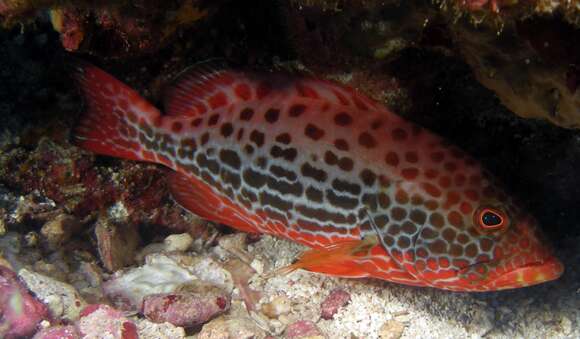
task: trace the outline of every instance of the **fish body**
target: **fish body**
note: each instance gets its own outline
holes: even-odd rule
[[[79,64],[77,78],[87,100],[88,107],[74,133],[78,146],[101,154],[162,164],[174,170],[168,180],[173,197],[185,208],[202,217],[243,231],[270,234],[289,239],[311,247],[291,269],[300,268],[343,277],[372,277],[403,284],[461,291],[489,291],[527,286],[555,279],[561,275],[563,268],[541,236],[535,220],[524,211],[472,157],[434,134],[394,114],[384,107],[352,89],[332,82],[282,73],[245,72],[203,65],[194,67],[180,75],[165,98],[163,114],[130,88],[94,66]]]

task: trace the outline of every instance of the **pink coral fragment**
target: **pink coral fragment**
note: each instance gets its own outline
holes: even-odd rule
[[[81,311],[81,319],[77,321],[76,326],[81,335],[81,336],[94,335],[98,334],[103,337],[107,337],[127,339],[137,339],[138,335],[137,328],[135,324],[124,316],[123,313],[107,305],[100,305],[89,305]]]
[[[7,267],[0,266],[0,337],[9,339],[10,338],[25,337],[33,335],[37,329],[39,323],[43,320],[48,318],[48,310],[45,305],[32,296],[24,286],[19,281],[16,274]]]
[[[154,294],[145,297],[143,303],[143,314],[150,320],[157,323],[168,322],[176,326],[191,327],[202,325],[217,315],[222,313],[229,309],[230,305],[229,297],[226,296],[202,295],[195,293],[168,293],[166,294]]]
[[[53,326],[55,327],[50,327],[42,330],[35,335],[32,339],[77,339],[81,338],[77,330],[74,326]]]
[[[308,320],[303,320],[290,324],[286,329],[285,338],[290,339],[304,338],[308,337],[321,336],[321,332],[313,322]]]
[[[321,305],[321,318],[328,320],[333,318],[340,308],[348,304],[350,300],[350,294],[342,289],[334,289],[325,299]]]

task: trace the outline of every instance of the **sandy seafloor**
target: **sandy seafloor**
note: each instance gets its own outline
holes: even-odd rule
[[[398,285],[371,279],[349,279],[329,277],[304,271],[298,271],[288,274],[265,279],[254,277],[254,282],[251,286],[270,295],[287,295],[293,304],[292,311],[300,314],[305,319],[318,319],[317,326],[331,338],[379,338],[380,328],[388,320],[394,319],[406,325],[401,338],[580,338],[580,303],[580,289],[574,290],[578,285],[578,265],[568,265],[568,274],[559,281],[521,290],[485,293],[460,293]],[[250,247],[250,252],[279,267],[289,264],[301,250],[303,246],[267,236]],[[334,288],[341,288],[351,293],[351,302],[339,311],[332,320],[320,319],[320,303]],[[577,254],[564,260],[578,263],[579,258]]]

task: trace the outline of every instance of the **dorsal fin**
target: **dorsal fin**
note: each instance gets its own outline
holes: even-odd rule
[[[199,63],[189,67],[183,71],[173,80],[173,84],[166,90],[164,101],[165,114],[171,116],[185,116],[189,117],[202,115],[211,109],[215,109],[223,104],[224,100],[219,93],[224,93],[224,90],[233,84],[236,77],[242,74],[227,67],[225,61],[214,60]]]
[[[308,75],[291,73],[282,71],[274,72],[240,71],[228,67],[224,61],[214,60],[197,64],[188,68],[175,78],[173,85],[166,92],[164,106],[167,115],[192,117],[205,114],[235,102],[267,99],[274,95],[279,99],[294,101],[302,99],[313,100],[323,100],[335,105],[347,106],[364,111],[382,109],[381,105],[361,94],[351,87],[328,80],[318,79]]]

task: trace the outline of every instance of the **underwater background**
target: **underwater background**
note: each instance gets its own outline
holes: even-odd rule
[[[445,338],[580,337],[580,51],[580,1],[484,1],[372,0],[206,1],[189,0],[145,1],[0,1],[0,261],[0,337],[75,338],[79,337],[208,338]],[[399,115],[441,135],[471,154],[495,174],[538,220],[567,271],[559,280],[532,287],[490,293],[459,293],[393,284],[371,279],[341,279],[300,271],[285,275],[267,274],[292,263],[305,247],[269,236],[248,235],[201,219],[181,208],[170,196],[165,179],[167,171],[160,166],[99,156],[70,145],[71,131],[84,107],[68,65],[73,57],[99,65],[160,107],[165,87],[186,67],[204,60],[223,59],[239,67],[301,72],[347,84],[390,108]]]

